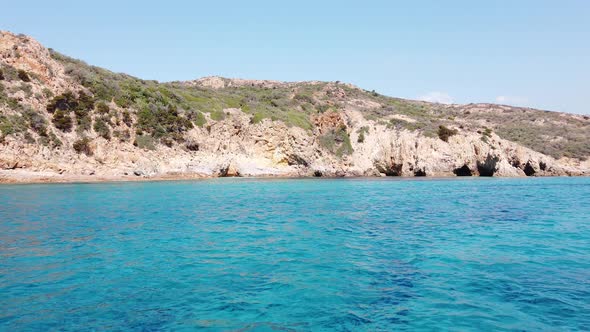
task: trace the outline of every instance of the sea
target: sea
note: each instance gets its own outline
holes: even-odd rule
[[[439,179],[367,178],[341,179],[259,179],[233,178],[187,181],[117,183],[0,185],[0,331],[590,331],[590,178],[471,178]]]

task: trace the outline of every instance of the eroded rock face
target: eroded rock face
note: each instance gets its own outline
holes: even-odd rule
[[[480,176],[493,176],[498,170],[498,163],[500,159],[498,156],[496,156],[488,155],[485,160],[477,162],[477,169]]]
[[[539,171],[535,168],[534,164],[529,161],[525,166],[523,170],[526,176],[533,176]]]
[[[468,165],[464,165],[460,167],[453,170],[453,173],[458,176],[472,176],[474,173]]]
[[[288,127],[281,122],[266,119],[256,124],[250,123],[251,116],[233,108],[225,120],[210,123],[208,127],[192,129],[189,134],[191,138],[187,144],[168,147],[160,145],[153,151],[139,149],[128,143],[109,141],[97,137],[93,141],[93,156],[87,156],[68,149],[51,150],[46,147],[25,144],[9,137],[1,145],[0,165],[2,169],[24,168],[38,172],[52,171],[64,174],[84,174],[91,170],[97,175],[108,176],[139,173],[143,177],[150,177],[166,174],[196,174],[203,176],[407,176],[525,176],[584,175],[584,170],[559,164],[556,160],[494,136],[490,143],[482,143],[478,136],[464,133],[451,137],[448,143],[436,138],[425,137],[416,132],[388,128],[361,117],[353,111],[345,111],[337,117],[330,118],[325,130],[334,126],[346,126],[351,135],[352,153],[341,157],[332,154],[319,145],[317,138],[324,129],[317,129],[316,134],[296,127]],[[371,127],[363,142],[357,142],[356,131],[363,126]],[[64,137],[65,144],[72,143],[74,138]],[[526,160],[517,163],[513,160]]]

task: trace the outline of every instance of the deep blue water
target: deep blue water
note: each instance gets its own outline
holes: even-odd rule
[[[590,178],[567,178],[487,179],[476,178],[440,180],[270,180],[224,179],[188,182],[176,182],[0,186],[0,331],[122,330],[127,331],[193,330],[287,331],[496,330],[590,330]]]

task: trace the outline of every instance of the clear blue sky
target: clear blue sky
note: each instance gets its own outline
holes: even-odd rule
[[[212,75],[260,79],[345,81],[392,96],[453,101],[458,103],[479,102],[500,102],[590,115],[590,0],[520,0],[474,1],[470,0],[440,1],[184,1],[173,0],[153,2],[141,1],[7,1],[0,10],[0,29],[31,35],[47,46],[92,64],[144,78],[163,81],[192,79]]]

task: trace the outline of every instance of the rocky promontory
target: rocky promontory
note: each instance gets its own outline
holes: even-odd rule
[[[44,47],[30,37],[0,31],[0,182],[129,180],[237,176],[305,177],[378,176],[573,176],[590,174],[590,119],[586,116],[491,104],[446,105],[393,98],[340,82],[283,82],[209,77],[193,81],[164,83],[149,81],[91,66]]]

